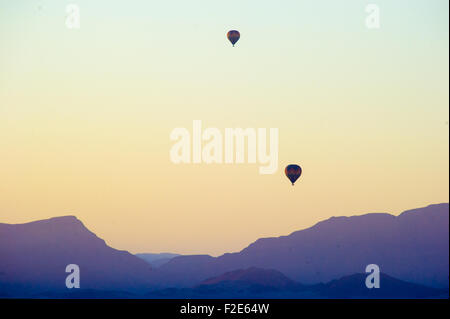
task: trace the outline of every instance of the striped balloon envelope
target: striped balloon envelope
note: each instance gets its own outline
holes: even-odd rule
[[[285,167],[285,174],[291,182],[293,186],[295,182],[301,175],[302,173],[302,171],[301,167],[295,164],[291,164]]]
[[[232,44],[234,48],[235,43],[239,40],[240,36],[240,35],[239,31],[235,30],[230,30],[227,34],[228,41],[229,40]]]

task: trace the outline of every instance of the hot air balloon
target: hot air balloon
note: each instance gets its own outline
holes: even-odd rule
[[[230,30],[227,34],[228,41],[229,40],[232,44],[234,48],[235,43],[239,40],[240,36],[240,35],[239,31],[235,30]]]
[[[285,167],[285,174],[291,182],[293,186],[295,182],[301,175],[302,173],[302,171],[301,167],[295,164],[291,164]]]

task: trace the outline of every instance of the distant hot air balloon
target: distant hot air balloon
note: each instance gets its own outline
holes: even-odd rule
[[[240,35],[239,31],[235,30],[230,30],[227,34],[228,41],[229,40],[232,44],[234,48],[235,43],[239,40],[240,36]]]
[[[285,167],[285,174],[291,182],[293,186],[295,182],[301,175],[302,173],[302,171],[301,167],[295,164],[291,164]]]

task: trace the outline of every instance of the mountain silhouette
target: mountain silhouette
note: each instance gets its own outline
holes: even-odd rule
[[[180,254],[168,253],[140,253],[134,255],[144,260],[150,264],[151,266],[156,268],[166,263],[175,257],[180,256]]]
[[[443,290],[429,290],[433,288],[448,288],[449,256],[449,204],[439,204],[407,211],[397,216],[379,213],[348,217],[333,217],[304,230],[297,231],[287,236],[259,239],[241,251],[216,257],[205,255],[184,255],[174,257],[157,268],[152,268],[148,262],[128,252],[112,248],[90,231],[74,216],[59,217],[22,224],[0,224],[0,297],[61,298],[103,297],[120,298],[166,298],[192,296],[233,298],[251,296],[278,298],[332,298],[365,297],[372,298],[407,296],[414,298],[425,298]],[[362,285],[365,268],[369,264],[377,264],[383,274],[380,290],[370,292]],[[65,280],[68,275],[65,270],[68,263],[80,266],[81,290],[65,288]]]
[[[433,288],[401,281],[385,274],[380,273],[380,288],[367,288],[365,284],[367,274],[355,274],[331,281],[325,284],[305,285],[295,282],[276,270],[269,270],[252,267],[248,269],[240,269],[211,278],[192,288],[172,288],[153,291],[146,296],[153,298],[175,298],[179,299],[190,298],[283,298],[307,298],[346,299],[353,298],[376,299],[448,298],[448,290]]]
[[[313,291],[306,291],[305,286],[295,282],[278,271],[270,269],[264,269],[253,267],[249,267],[251,268],[234,270],[206,280],[195,286],[190,288],[170,288],[158,290],[150,292],[147,296],[151,298],[247,298],[275,298],[295,295],[297,296],[320,297],[319,292]]]
[[[26,294],[32,294],[40,291],[55,290],[61,290],[68,291],[65,285],[65,280],[68,275],[65,271],[67,264],[77,264],[80,268],[80,286],[84,289],[98,289],[115,291],[125,289],[130,291],[151,288],[150,282],[151,266],[144,261],[128,252],[114,249],[106,245],[105,241],[99,238],[91,232],[75,216],[64,216],[22,224],[0,224],[0,293],[8,291],[12,294],[16,291]]]
[[[381,298],[385,299],[392,298],[411,299],[422,298],[443,297],[448,298],[448,290],[428,287],[407,282],[394,278],[386,274],[382,273],[380,275],[380,287],[368,289],[365,285],[365,281],[368,274],[355,274],[337,279],[325,284],[321,284],[307,288],[312,291],[314,291],[327,298],[336,298],[340,299],[345,298]]]
[[[314,284],[326,282],[349,275],[364,272],[367,264],[377,264],[382,272],[404,281],[440,288],[448,288],[449,260],[449,204],[444,203],[406,211],[398,216],[382,213],[377,213],[348,217],[333,217],[304,230],[294,232],[287,236],[259,239],[238,253],[230,253],[217,257],[205,255],[180,256],[172,259],[153,272],[154,280],[167,286],[180,287],[189,287],[209,278],[234,270],[252,267],[277,270],[296,281],[306,284]]]
[[[299,284],[290,279],[280,272],[276,270],[270,269],[270,270],[253,267],[246,269],[240,269],[229,272],[223,274],[206,280],[200,283],[199,286],[206,285],[214,285],[219,283],[228,282],[237,282],[274,288],[281,289],[297,288]]]

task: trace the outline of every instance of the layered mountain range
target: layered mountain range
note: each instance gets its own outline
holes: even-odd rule
[[[449,247],[449,204],[444,203],[406,211],[398,216],[382,213],[376,213],[347,217],[333,217],[306,229],[294,232],[287,236],[259,239],[241,251],[216,257],[205,255],[142,254],[138,256],[112,248],[90,231],[74,216],[59,217],[22,224],[0,224],[0,297],[111,298],[171,298],[187,296],[207,298],[232,296],[276,298],[425,298],[445,295],[448,299]],[[381,289],[369,289],[365,287],[365,267],[369,264],[377,264],[381,271]],[[65,271],[67,264],[76,264],[80,267],[81,289],[66,289],[65,280],[68,275]]]

